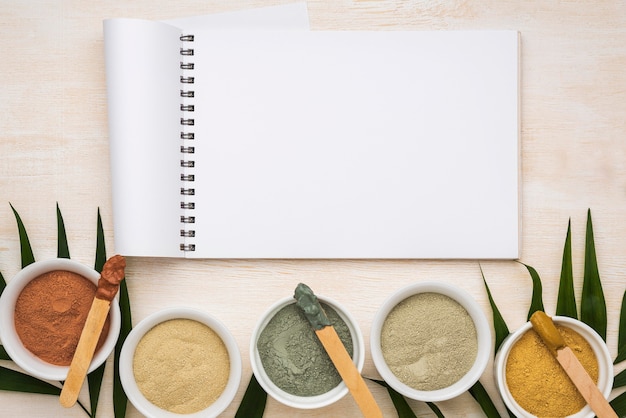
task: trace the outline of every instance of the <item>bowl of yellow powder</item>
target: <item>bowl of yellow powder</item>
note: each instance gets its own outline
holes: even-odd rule
[[[235,339],[225,326],[218,320],[204,311],[183,307],[161,310],[143,319],[130,333],[124,343],[120,357],[120,379],[129,400],[144,416],[154,418],[173,418],[177,417],[200,418],[216,417],[227,408],[236,394],[241,380],[242,368],[241,356]]]
[[[498,351],[494,364],[494,376],[499,392],[506,405],[516,416],[525,418],[544,417],[590,418],[595,416],[557,361],[534,330],[531,323],[527,323],[507,337]],[[583,322],[567,317],[556,316],[552,319],[565,341],[580,361],[605,397],[609,396],[613,382],[613,364],[606,344],[596,332]]]
[[[312,409],[324,407],[337,401],[348,393],[348,388],[342,380],[301,309],[296,305],[293,297],[287,297],[274,303],[262,316],[253,330],[250,343],[250,354],[252,370],[259,384],[270,396],[283,404],[297,409]],[[365,350],[363,337],[355,319],[346,309],[332,299],[322,296],[318,296],[321,305],[358,370],[362,370],[365,357]]]
[[[467,292],[455,286],[441,282],[419,282],[399,290],[386,300],[375,316],[371,327],[370,342],[373,361],[383,380],[400,394],[412,399],[430,402],[441,401],[453,398],[468,390],[482,375],[489,360],[492,347],[490,326],[481,308]]]

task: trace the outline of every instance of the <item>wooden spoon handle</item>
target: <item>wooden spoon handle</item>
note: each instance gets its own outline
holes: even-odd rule
[[[558,350],[556,356],[557,360],[561,365],[576,387],[598,418],[618,418],[617,415],[582,365],[578,360],[574,353],[568,346]]]
[[[535,311],[531,317],[530,321],[534,329],[557,360],[585,400],[596,414],[598,418],[618,418],[615,412],[610,405],[573,352],[566,344],[562,336],[549,316],[542,311]]]
[[[99,338],[110,308],[110,301],[101,299],[95,298],[90,309],[73,358],[71,363],[66,381],[64,382],[60,396],[60,401],[61,405],[67,408],[73,406],[76,402],[93,357]]]
[[[323,328],[315,331],[319,339],[356,402],[365,418],[382,418],[382,413],[374,398],[362,377],[342,343],[335,329],[331,326],[327,326]]]

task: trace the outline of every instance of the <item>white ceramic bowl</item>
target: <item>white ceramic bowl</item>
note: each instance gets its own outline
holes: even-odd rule
[[[348,393],[348,389],[343,381],[331,390],[323,394],[314,396],[298,396],[287,392],[277,386],[268,376],[263,367],[257,347],[257,342],[262,331],[280,309],[296,302],[293,297],[287,297],[278,301],[268,309],[258,322],[252,333],[250,347],[250,355],[252,370],[260,386],[271,396],[278,401],[290,407],[302,409],[312,409],[324,407],[337,401]],[[353,350],[353,361],[360,373],[363,367],[365,358],[365,350],[363,337],[355,319],[348,311],[334,300],[321,296],[317,296],[319,301],[328,305],[334,309],[342,320],[346,323],[352,336]]]
[[[598,379],[598,387],[605,397],[608,397],[611,392],[613,383],[613,364],[607,346],[599,335],[591,328],[583,322],[567,317],[555,316],[551,318],[555,324],[569,327],[584,337],[591,346],[598,361],[599,372]],[[517,416],[523,418],[534,418],[535,416],[529,413],[519,406],[511,394],[506,383],[506,365],[510,351],[514,344],[528,331],[532,328],[532,324],[528,322],[506,338],[502,344],[496,356],[494,364],[494,375],[495,381],[501,396],[507,407]],[[569,416],[571,418],[590,418],[595,416],[589,405],[587,405],[577,413]]]
[[[226,409],[235,397],[241,380],[242,370],[242,362],[240,353],[235,339],[225,326],[214,317],[203,311],[190,308],[176,307],[155,312],[138,323],[128,335],[123,345],[119,360],[120,374],[120,379],[125,392],[132,404],[145,416],[151,418],[208,418],[217,416]],[[133,359],[137,345],[144,335],[155,326],[163,322],[175,319],[190,319],[201,323],[212,329],[224,342],[229,356],[230,364],[230,372],[226,387],[216,401],[203,410],[189,414],[178,414],[160,408],[149,401],[141,392],[135,380],[133,370]]]
[[[431,402],[447,400],[455,397],[465,392],[480,378],[486,367],[492,352],[492,340],[490,326],[481,308],[469,294],[457,287],[441,282],[420,282],[400,289],[385,301],[375,316],[371,327],[370,344],[374,363],[383,380],[399,393],[409,398],[421,401]],[[478,344],[476,358],[472,367],[462,378],[455,383],[445,388],[428,391],[415,389],[400,381],[391,370],[384,359],[381,347],[381,336],[382,328],[386,318],[396,305],[411,296],[427,292],[438,293],[450,297],[460,304],[468,313],[472,319],[476,328]]]
[[[61,381],[66,379],[69,366],[60,366],[51,364],[40,359],[25,348],[16,332],[14,324],[14,312],[17,299],[24,288],[30,281],[44,273],[57,270],[69,271],[80,275],[90,280],[97,286],[97,282],[100,276],[98,272],[73,260],[60,258],[35,262],[20,270],[8,283],[0,299],[0,340],[12,360],[25,371],[31,375],[41,379]],[[106,340],[100,349],[95,353],[89,369],[90,373],[106,361],[114,348],[119,335],[121,324],[121,316],[117,297],[111,302],[110,313],[110,327]]]

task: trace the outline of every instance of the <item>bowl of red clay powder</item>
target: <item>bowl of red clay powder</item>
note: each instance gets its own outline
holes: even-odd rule
[[[51,259],[30,264],[15,275],[8,283],[0,298],[0,339],[7,353],[14,362],[32,376],[42,379],[61,381],[66,379],[71,361],[95,295],[100,274],[96,271],[77,262],[67,259]],[[105,362],[115,347],[121,326],[121,316],[117,298],[114,298],[91,364],[89,368],[89,373]]]

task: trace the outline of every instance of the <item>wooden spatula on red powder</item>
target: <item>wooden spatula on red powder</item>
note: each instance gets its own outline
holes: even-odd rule
[[[89,312],[68,372],[68,376],[63,385],[60,396],[61,405],[68,408],[75,404],[92,360],[98,340],[110,309],[111,302],[119,290],[119,284],[124,277],[125,259],[118,254],[106,261],[98,283],[96,294]]]

